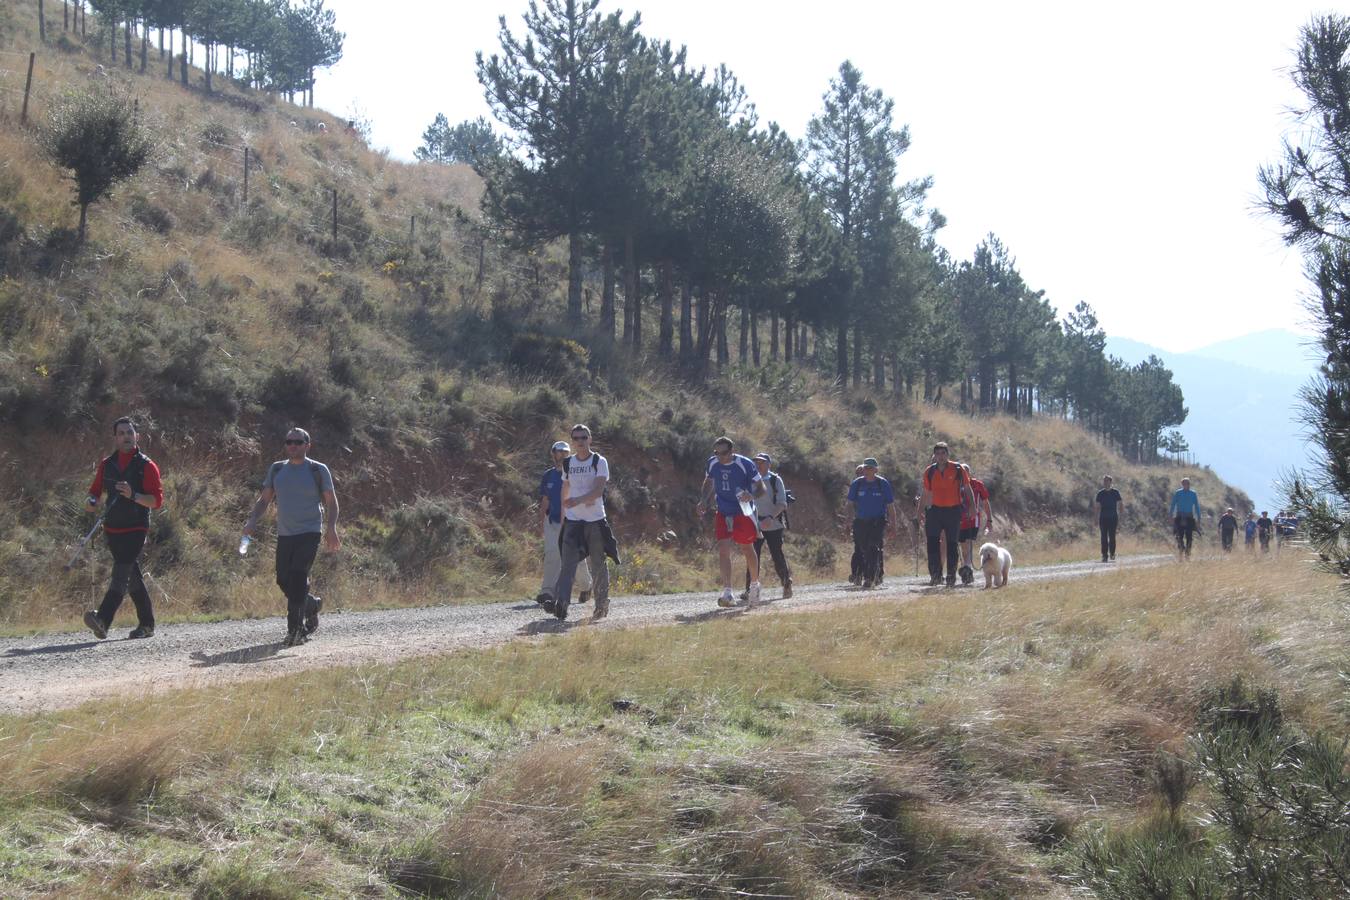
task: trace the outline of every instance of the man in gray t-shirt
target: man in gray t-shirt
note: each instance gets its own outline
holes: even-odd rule
[[[342,546],[337,527],[339,509],[331,474],[327,466],[309,458],[310,436],[304,429],[292,428],[285,439],[287,458],[270,465],[262,489],[243,531],[244,536],[252,537],[259,519],[274,498],[277,504],[276,581],[287,598],[288,618],[287,647],[302,644],[317,630],[321,599],[309,593],[309,575],[322,538],[326,549],[334,553]]]

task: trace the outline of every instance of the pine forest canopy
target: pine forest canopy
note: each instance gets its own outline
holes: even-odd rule
[[[131,68],[136,55],[141,72],[147,71],[151,31],[158,31],[158,53],[167,60],[166,77],[174,77],[175,32],[179,36],[178,77],[187,84],[190,56],[200,44],[205,55],[202,65],[206,90],[211,91],[213,75],[219,73],[258,89],[288,95],[303,94],[311,107],[316,70],[334,65],[341,59],[345,35],[337,29],[335,14],[325,8],[325,0],[87,0],[107,38],[112,61],[118,61],[119,31],[126,67]]]
[[[1186,407],[1169,371],[1156,358],[1132,367],[1104,354],[1105,338],[1089,305],[1080,302],[1063,323],[1043,293],[1025,285],[1010,251],[991,234],[968,261],[952,260],[934,238],[946,219],[925,204],[932,177],[901,174],[910,130],[894,122],[894,104],[848,60],[839,67],[801,141],[772,123],[762,124],[747,93],[727,67],[693,68],[682,49],[643,35],[640,14],[603,13],[598,0],[531,0],[519,33],[501,17],[498,52],[477,54],[477,77],[502,132],[499,137],[483,119],[451,127],[443,115],[427,129],[418,159],[441,162],[470,161],[485,181],[484,211],[491,224],[525,248],[563,239],[568,250],[567,323],[576,330],[637,352],[643,345],[643,299],[652,296],[659,311],[658,352],[696,370],[729,362],[728,323],[739,318],[740,361],[759,363],[759,323],[768,318],[771,358],[812,363],[857,387],[913,391],[936,403],[945,385],[960,382],[960,406],[971,411],[1072,416],[1113,441],[1132,459],[1156,460],[1166,431],[1185,421]],[[588,271],[599,271],[602,288],[598,314],[588,319],[581,304]],[[615,303],[622,288],[622,331]]]

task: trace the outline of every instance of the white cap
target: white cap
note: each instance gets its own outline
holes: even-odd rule
[[[559,451],[570,452],[570,445],[565,441],[558,440],[551,446],[551,451]]]

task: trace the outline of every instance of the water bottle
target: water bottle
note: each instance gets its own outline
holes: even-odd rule
[[[242,535],[238,548],[239,555],[243,556],[247,554],[250,545],[253,539],[248,535]]]
[[[745,517],[755,518],[755,505],[753,501],[744,497],[740,497],[739,502],[741,512]]]

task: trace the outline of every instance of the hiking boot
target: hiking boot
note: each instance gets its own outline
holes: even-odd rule
[[[725,588],[717,601],[718,608],[733,608],[736,604],[736,599],[730,588]]]
[[[552,600],[551,595],[546,592],[541,591],[535,596],[534,600],[539,606],[544,606]]]
[[[782,599],[790,599],[793,593],[792,582],[789,580],[783,583],[782,592]]]
[[[960,567],[960,576],[963,585],[972,585],[974,581],[973,568],[968,565]]]
[[[1108,561],[1108,557],[1104,555],[1101,559],[1102,564],[1103,563],[1107,563]]]
[[[749,588],[745,589],[747,590],[741,592],[738,596],[740,600],[744,602],[748,602],[750,594],[749,593]]]
[[[551,615],[556,613],[556,601],[551,597],[541,602],[541,604],[544,611]]]
[[[945,582],[946,586],[950,588],[955,587],[956,581],[957,580],[955,575],[948,575]]]
[[[323,601],[321,597],[310,594],[307,595],[306,610],[303,622],[306,635],[311,635],[315,633],[319,626],[319,612],[321,611]]]
[[[938,575],[931,575],[930,578],[929,587],[942,585],[942,576]]]
[[[155,630],[153,625],[140,625],[128,634],[128,639],[139,639],[150,638],[154,636]]]
[[[567,617],[569,604],[565,603],[555,603],[553,613],[556,618],[560,621],[565,621]]]
[[[83,618],[84,623],[99,640],[104,640],[107,636],[107,626],[103,623],[94,610],[85,611]]]
[[[761,584],[758,580],[751,583],[747,592],[746,599],[747,605],[754,605],[759,603],[761,598]]]
[[[597,598],[593,610],[592,617],[592,621],[598,621],[607,617],[609,610],[609,597],[601,599]]]
[[[580,604],[584,604],[589,602],[591,593],[589,590],[580,592],[576,602]]]
[[[299,646],[304,644],[309,640],[303,629],[298,629],[289,632],[283,642],[283,646],[290,647]]]
[[[861,576],[855,575],[851,575],[848,581],[850,584],[856,586],[861,584]]]
[[[861,586],[865,590],[873,588],[873,581],[870,579],[864,579]]]

